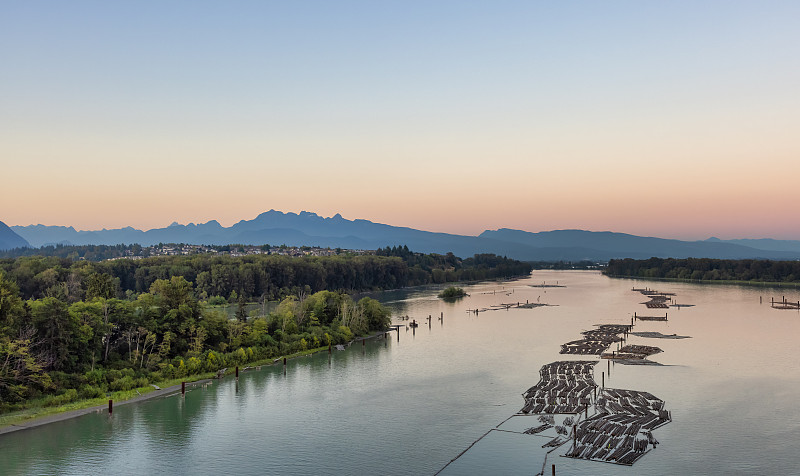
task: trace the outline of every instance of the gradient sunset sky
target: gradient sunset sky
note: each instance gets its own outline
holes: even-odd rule
[[[180,2],[5,2],[0,9],[0,154],[2,165],[0,220],[9,225],[71,225],[81,230],[130,226],[144,229],[216,219],[226,226],[271,209],[358,218],[427,230],[471,234],[502,227],[534,231],[574,228],[686,239],[764,237],[800,240],[800,1],[586,1],[564,2],[524,1],[192,1]]]

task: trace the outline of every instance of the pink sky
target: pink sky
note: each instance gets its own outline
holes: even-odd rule
[[[91,229],[131,226],[144,229],[214,219],[227,226],[270,209],[359,218],[428,230],[468,234],[504,227],[534,231],[575,228],[687,239],[761,237],[800,239],[800,178],[800,31],[796,26],[800,6],[795,2],[776,2],[768,9],[751,2],[584,3],[559,5],[512,1],[498,9],[466,4],[400,8],[376,3],[336,9],[321,3],[315,12],[290,4],[256,4],[230,11],[198,6],[187,23],[183,7],[133,9],[120,5],[22,3],[8,10],[0,36],[0,45],[7,45],[0,88],[8,93],[0,100],[0,220],[10,225],[45,224]]]

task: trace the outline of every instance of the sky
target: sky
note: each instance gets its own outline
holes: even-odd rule
[[[71,225],[80,230],[132,226],[143,229],[216,219],[226,227],[270,209],[344,216],[433,231],[468,234],[504,227],[533,231],[573,228],[685,239],[726,238],[800,238],[800,27],[800,1],[571,1],[247,1],[95,2],[80,0],[0,3],[0,220],[9,225]]]

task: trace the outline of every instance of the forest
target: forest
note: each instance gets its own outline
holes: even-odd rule
[[[744,260],[730,260],[699,258],[678,259],[668,258],[652,258],[645,260],[623,259],[614,259],[610,260],[604,272],[608,276],[625,277],[663,278],[685,280],[714,281],[750,281],[757,282],[790,283],[800,282],[800,261]]]
[[[485,279],[530,273],[530,265],[492,255],[479,255],[463,260],[450,254],[443,255],[412,253],[405,247],[385,248],[375,255],[305,256],[258,255],[237,257],[206,255],[156,257],[136,260],[122,259],[97,262],[50,256],[28,256],[0,260],[0,412],[23,408],[29,399],[45,399],[47,405],[58,405],[80,399],[100,398],[110,392],[135,389],[161,382],[351,341],[356,336],[382,331],[391,323],[390,314],[378,301],[367,297],[355,301],[349,293],[469,279]],[[219,306],[231,303],[237,309],[232,317]],[[258,302],[256,309],[245,312],[246,303]],[[278,301],[267,310],[269,301]]]

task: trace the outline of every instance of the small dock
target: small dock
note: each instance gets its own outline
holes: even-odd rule
[[[800,310],[800,301],[787,301],[784,295],[781,300],[777,301],[773,298],[771,298],[771,307],[775,309],[788,310]]]

